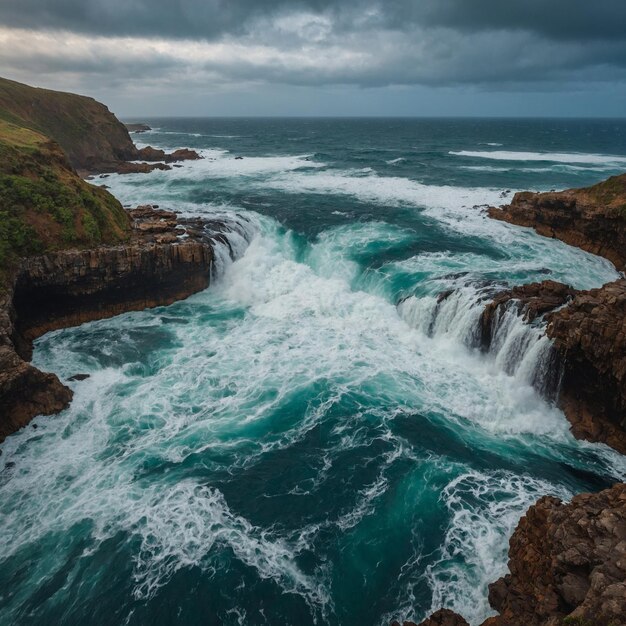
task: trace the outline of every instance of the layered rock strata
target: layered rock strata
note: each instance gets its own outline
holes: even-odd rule
[[[541,235],[559,239],[569,244],[609,259],[620,270],[626,270],[626,173],[609,179],[591,187],[557,192],[540,193],[524,192],[515,194],[511,204],[500,208],[493,207],[487,210],[489,217],[514,224],[533,228]]]
[[[129,243],[78,250],[64,250],[24,259],[0,302],[0,441],[39,414],[52,414],[67,406],[73,394],[52,374],[44,374],[29,364],[33,340],[48,331],[113,316],[124,312],[169,304],[208,287],[213,259],[212,238],[224,238],[219,223],[211,224],[201,220],[178,220],[176,214],[147,207],[141,207],[130,213],[133,218],[133,234]]]
[[[546,333],[553,341],[554,350],[558,356],[560,381],[558,403],[570,422],[572,431],[577,438],[606,443],[626,455],[626,279],[621,279],[589,291],[576,291],[566,285],[552,281],[524,285],[502,292],[487,305],[481,317],[481,338],[484,347],[488,346],[499,315],[508,307],[514,306],[527,322],[531,323],[538,317],[543,316],[546,324]]]

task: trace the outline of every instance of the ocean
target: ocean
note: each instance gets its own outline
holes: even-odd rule
[[[517,190],[546,190],[588,185],[626,170],[626,121],[424,119],[154,119],[151,132],[133,135],[137,142],[167,149],[190,146],[205,157],[168,171],[100,178],[126,206],[151,203],[190,215],[221,217],[232,226],[228,244],[219,244],[210,288],[172,306],[132,313],[47,334],[36,342],[33,364],[66,380],[79,372],[91,375],[86,381],[67,383],[76,391],[72,405],[59,415],[39,419],[0,445],[0,624],[87,625],[386,625],[394,618],[419,620],[443,605],[460,612],[475,626],[490,614],[487,585],[506,572],[508,540],[524,511],[544,494],[567,499],[580,492],[598,490],[626,477],[626,459],[605,446],[575,440],[554,400],[558,382],[549,342],[538,325],[525,326],[512,312],[503,319],[489,354],[477,346],[477,324],[485,298],[500,288],[551,278],[581,288],[594,288],[619,276],[609,262],[530,231],[486,218],[484,206],[506,203]],[[438,303],[438,293],[451,290],[453,295]]]

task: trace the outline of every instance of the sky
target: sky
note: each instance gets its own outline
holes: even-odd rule
[[[114,112],[129,119],[156,116],[275,116],[563,116],[626,117],[626,0],[63,0],[0,0],[0,75],[29,84],[90,95],[106,103]]]

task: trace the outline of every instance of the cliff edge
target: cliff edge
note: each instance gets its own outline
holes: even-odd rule
[[[515,194],[511,204],[500,208],[492,207],[488,209],[488,217],[521,226],[532,227],[541,235],[558,239],[587,251],[607,258],[621,271],[626,270],[626,173],[610,178],[591,187],[544,193],[523,192]]]
[[[71,165],[78,170],[96,170],[103,164],[136,159],[137,150],[125,126],[119,122],[106,106],[89,97],[33,87],[5,79],[0,77],[0,119],[38,132],[54,140],[66,154]]]
[[[166,163],[183,160],[201,158],[195,151],[184,149],[171,154],[149,147],[138,149],[132,141],[127,127],[103,104],[90,97],[34,87],[0,77],[0,121],[33,131],[54,141],[65,154],[71,166],[82,174],[97,172],[143,173],[158,169],[170,169]],[[140,163],[134,161],[148,161]]]
[[[516,528],[509,545],[509,573],[489,586],[489,603],[500,614],[486,620],[481,626],[624,626],[626,622],[626,485],[619,484],[600,493],[577,495],[568,505],[553,497],[546,496],[531,507]],[[468,623],[462,617],[444,608],[418,626],[464,626]],[[405,622],[403,626],[416,626],[410,622]]]

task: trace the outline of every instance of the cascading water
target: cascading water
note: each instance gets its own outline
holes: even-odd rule
[[[545,325],[541,319],[532,324],[524,321],[524,312],[514,300],[498,308],[489,329],[482,328],[481,318],[486,305],[498,292],[493,286],[477,288],[470,285],[435,296],[416,297],[412,296],[402,299],[397,306],[399,314],[408,324],[431,337],[457,342],[474,351],[485,350],[497,369],[516,379],[519,383],[532,385],[544,397],[550,400],[557,400],[562,367],[550,340],[545,334]]]
[[[223,277],[227,269],[233,262],[242,257],[250,242],[258,230],[258,225],[254,224],[253,220],[240,214],[232,216],[226,215],[217,220],[213,220],[204,226],[207,239],[211,242],[214,257],[211,269],[211,279],[212,283]]]
[[[550,278],[588,289],[617,276],[608,262],[530,232],[487,220],[479,205],[496,202],[507,189],[577,186],[609,171],[625,143],[612,122],[608,133],[582,132],[578,122],[550,135],[556,163],[516,163],[485,169],[485,157],[456,154],[507,138],[498,159],[543,148],[547,130],[524,123],[310,120],[170,120],[151,123],[148,142],[170,149],[188,144],[206,157],[170,171],[107,178],[111,190],[127,205],[155,203],[207,221],[215,249],[212,287],[180,303],[50,333],[35,343],[34,364],[58,374],[75,392],[71,407],[11,436],[0,447],[4,468],[0,473],[0,622],[10,624],[207,624],[388,625],[392,618],[420,620],[442,604],[465,615],[473,626],[489,616],[488,584],[506,572],[507,540],[528,506],[547,493],[563,498],[625,478],[626,462],[608,448],[574,440],[562,413],[536,391],[552,367],[542,326],[524,324],[514,307],[502,310],[492,331],[490,354],[480,352],[479,319],[492,289]],[[580,164],[586,151],[594,156],[587,169]],[[81,382],[67,380],[78,372],[90,375]],[[576,170],[562,161],[575,153]],[[592,144],[601,135],[611,146]]]

